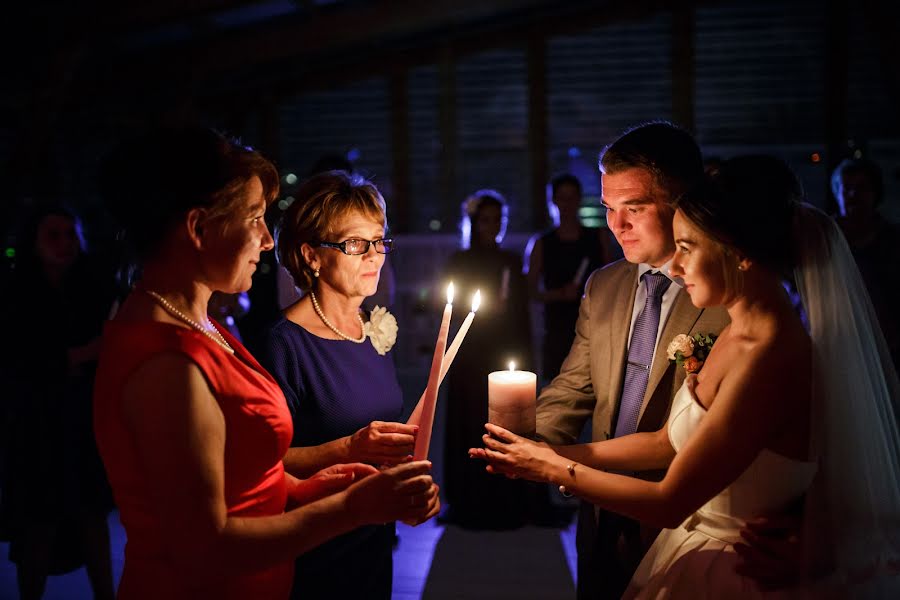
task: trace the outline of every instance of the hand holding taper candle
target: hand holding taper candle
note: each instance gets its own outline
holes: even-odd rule
[[[441,375],[443,360],[447,342],[453,297],[453,285],[451,281],[447,289],[447,303],[445,307],[437,339],[428,381],[422,402],[422,410],[419,422],[419,431],[416,438],[414,453],[414,460],[423,460],[427,457],[429,449],[437,396]]]

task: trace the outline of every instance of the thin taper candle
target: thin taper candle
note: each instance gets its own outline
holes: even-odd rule
[[[427,458],[430,444],[436,402],[445,350],[446,350],[452,306],[453,294],[453,285],[451,281],[447,289],[447,299],[437,339],[428,381],[422,402],[422,411],[414,451],[414,460],[423,460]]]
[[[472,309],[468,314],[454,338],[443,358],[441,372],[438,387],[441,385],[472,323],[481,301],[480,291],[476,291],[472,301]],[[411,416],[410,422],[417,424],[421,422],[422,409],[425,393],[423,392]]]
[[[440,378],[440,382],[442,382],[454,360],[465,337],[473,321],[475,314],[480,306],[481,300],[480,290],[477,290],[472,299],[471,310],[466,317],[450,345],[444,357]]]

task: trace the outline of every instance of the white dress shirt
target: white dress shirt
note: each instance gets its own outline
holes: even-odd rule
[[[683,287],[681,278],[672,278],[669,271],[671,260],[657,268],[645,263],[638,264],[636,285],[637,289],[628,336],[628,349],[630,349],[630,343],[636,320],[645,305],[647,297],[647,284],[640,279],[645,272],[658,272],[669,278],[672,282],[662,297],[660,318],[654,350],[658,347],[659,339],[677,295]]]

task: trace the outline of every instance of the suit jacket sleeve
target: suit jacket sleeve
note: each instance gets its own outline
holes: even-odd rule
[[[560,374],[542,391],[537,401],[536,422],[537,437],[551,444],[570,444],[575,443],[585,424],[593,414],[596,402],[591,375],[591,358],[590,347],[592,292],[597,293],[597,271],[589,278],[580,305],[575,337],[570,351],[561,368]]]

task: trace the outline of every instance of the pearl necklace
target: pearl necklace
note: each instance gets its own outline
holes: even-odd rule
[[[143,289],[144,291],[160,304],[167,313],[189,325],[206,336],[218,345],[233,355],[235,352],[208,317],[206,320],[209,327],[215,332],[215,336],[207,329],[180,311],[161,295],[151,290]]]
[[[367,336],[366,335],[363,320],[357,311],[357,315],[356,315],[360,325],[362,333],[361,337],[357,339],[349,336],[337,329],[325,316],[318,302],[314,291],[310,290],[310,295],[314,310],[326,326],[341,338],[345,340],[360,344],[364,342]]]

